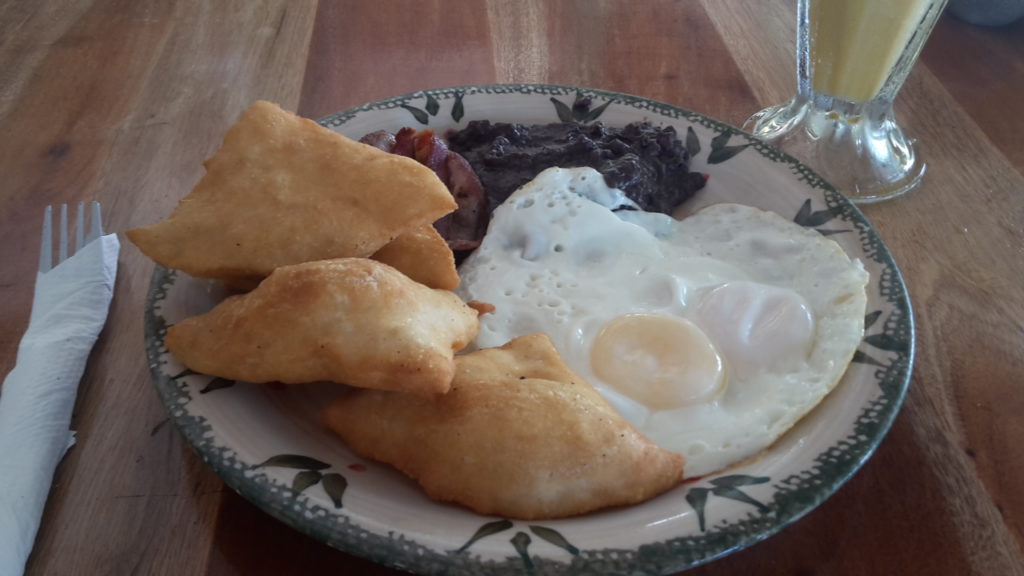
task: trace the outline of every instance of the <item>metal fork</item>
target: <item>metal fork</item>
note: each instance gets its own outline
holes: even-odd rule
[[[103,235],[100,204],[94,201],[89,203],[90,211],[90,227],[89,234],[85,235],[85,204],[80,202],[77,206],[76,215],[75,240],[74,250],[69,256],[68,251],[68,204],[61,204],[59,212],[59,226],[58,265],[90,243]],[[46,273],[54,267],[53,260],[53,233],[52,229],[53,211],[53,206],[47,206],[44,212],[42,232],[42,245],[40,253],[39,272]]]

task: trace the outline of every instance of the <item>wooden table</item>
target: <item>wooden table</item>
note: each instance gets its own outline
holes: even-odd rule
[[[167,215],[201,175],[201,164],[242,109],[257,98],[270,99],[312,118],[378,98],[428,88],[477,83],[542,82],[585,86],[643,95],[739,124],[753,111],[788,98],[794,88],[794,1],[526,1],[183,1],[16,1],[0,2],[0,158],[0,372],[10,370],[30,310],[41,207],[50,203],[101,200],[109,229],[119,232]],[[760,544],[693,571],[697,574],[1024,575],[1024,96],[1024,22],[1000,29],[977,28],[944,16],[897,101],[897,116],[919,140],[931,165],[923,186],[908,197],[864,208],[904,272],[916,311],[918,355],[909,397],[891,432],[865,467],[835,495],[802,520]],[[398,573],[326,547],[280,524],[229,490],[195,455],[172,425],[151,384],[142,341],[143,306],[153,264],[126,243],[111,313],[82,382],[74,419],[79,441],[59,467],[27,574],[394,574]]]

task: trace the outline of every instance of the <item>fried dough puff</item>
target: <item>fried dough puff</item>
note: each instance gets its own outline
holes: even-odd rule
[[[434,172],[412,159],[398,156],[352,140],[268,102],[258,101],[246,110],[226,134],[221,148],[205,162],[206,174],[165,221],[126,231],[127,237],[148,256],[165,267],[179,269],[197,277],[222,279],[235,286],[250,286],[280,266],[340,257],[368,257],[404,233],[429,224],[458,207],[456,201]],[[445,263],[451,276],[455,274],[453,261]]]
[[[576,515],[611,506],[634,504],[656,496],[682,480],[683,456],[659,448],[622,418],[596,390],[566,366],[546,335],[534,334],[515,339],[501,348],[484,349],[456,357],[456,374],[449,393],[441,395],[408,394],[358,389],[336,400],[327,410],[327,423],[358,455],[388,463],[419,481],[430,498],[462,504],[482,514],[534,520]]]
[[[460,279],[456,270],[453,253],[444,239],[431,224],[425,224],[403,233],[372,255],[372,259],[385,263],[399,270],[414,280],[433,288],[452,290],[459,286]]]
[[[318,381],[342,382],[353,386],[438,393],[448,391],[454,372],[453,354],[471,342],[480,327],[476,312],[451,292],[432,289],[415,282],[391,267],[370,259],[348,258],[307,263],[279,268],[250,293],[228,297],[206,314],[185,319],[168,329],[165,342],[170,352],[190,369],[201,373],[250,382],[300,383]]]

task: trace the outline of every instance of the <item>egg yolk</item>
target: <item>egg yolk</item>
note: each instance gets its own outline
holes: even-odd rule
[[[596,376],[622,393],[653,410],[666,410],[709,401],[721,393],[725,380],[722,360],[709,340],[697,326],[680,317],[641,314],[631,314],[617,317],[606,324],[597,335],[591,349],[591,368]]]

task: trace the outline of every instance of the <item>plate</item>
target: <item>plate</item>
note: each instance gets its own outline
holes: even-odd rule
[[[667,574],[705,563],[764,539],[802,517],[835,492],[864,463],[885,435],[902,404],[909,382],[914,340],[911,308],[902,278],[886,247],[861,212],[806,166],[729,125],[678,107],[630,95],[550,85],[517,84],[461,87],[419,92],[363,105],[322,119],[319,123],[354,138],[379,129],[396,130],[405,126],[438,131],[461,127],[473,119],[542,123],[562,120],[620,126],[639,119],[674,127],[693,156],[692,168],[709,175],[707,187],[685,208],[688,212],[716,202],[737,202],[770,210],[836,240],[870,272],[865,335],[843,380],[817,408],[756,459],[687,483],[643,504],[562,520],[527,522],[484,516],[427,499],[415,483],[386,466],[359,458],[323,427],[319,412],[337,389],[329,384],[290,387],[239,383],[189,372],[168,353],[163,342],[167,326],[212,307],[223,295],[216,284],[157,266],[146,306],[146,349],[156,387],[177,426],[202,458],[229,486],[279,520],[338,549],[381,563],[420,574],[481,575],[558,574]]]

